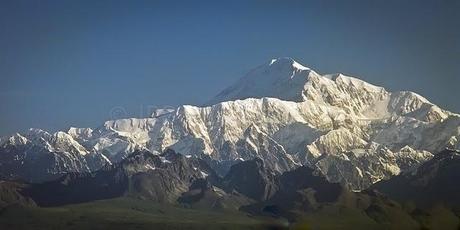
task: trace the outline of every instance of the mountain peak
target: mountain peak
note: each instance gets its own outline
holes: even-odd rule
[[[244,76],[231,86],[225,89],[207,104],[213,105],[220,102],[250,98],[254,98],[271,97],[289,101],[304,101],[303,91],[305,86],[309,79],[310,75],[319,75],[312,70],[300,64],[293,59],[288,57],[281,58],[273,59],[268,63],[264,64],[254,69]]]
[[[289,57],[283,57],[279,58],[276,58],[271,60],[269,66],[274,67],[294,67],[295,69],[302,70],[310,70],[310,68],[308,68],[295,61],[293,58]]]
[[[8,144],[13,145],[24,145],[28,143],[30,141],[19,133],[15,133],[15,134],[9,137],[5,142],[8,142]]]

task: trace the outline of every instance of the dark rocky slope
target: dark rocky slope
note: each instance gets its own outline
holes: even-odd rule
[[[451,150],[446,150],[437,154],[430,160],[421,165],[418,169],[410,173],[397,176],[386,181],[382,181],[371,187],[386,194],[392,198],[400,202],[412,202],[419,207],[428,207],[440,204],[452,208],[460,209],[460,184],[457,182],[460,177],[460,152]]]
[[[187,191],[192,184],[197,180],[201,178],[206,178],[212,181],[217,181],[217,177],[214,171],[201,160],[193,158],[188,158],[171,150],[167,150],[161,155],[155,155],[147,151],[136,151],[127,158],[118,164],[107,166],[94,173],[70,173],[55,181],[32,185],[23,190],[23,194],[30,197],[41,206],[54,206],[72,203],[76,203],[127,196],[143,199],[147,199],[163,203],[170,203],[175,202],[182,193]]]

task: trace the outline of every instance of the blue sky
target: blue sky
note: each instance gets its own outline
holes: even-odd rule
[[[73,1],[1,0],[0,8],[0,136],[32,127],[50,130],[65,129],[70,126],[95,127],[110,118],[146,116],[149,109],[156,106],[203,103],[253,68],[275,57],[289,56],[321,73],[343,72],[392,90],[411,90],[423,95],[433,102],[452,111],[460,112],[460,66],[460,21],[456,14],[460,9],[460,1],[219,1]]]

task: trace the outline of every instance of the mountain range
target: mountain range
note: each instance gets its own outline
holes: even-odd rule
[[[458,229],[460,225],[460,188],[455,182],[460,175],[460,115],[442,109],[416,93],[406,91],[392,92],[353,77],[337,74],[322,75],[290,58],[277,58],[257,67],[202,106],[183,105],[173,108],[168,107],[155,110],[150,117],[110,120],[95,128],[73,128],[52,133],[39,129],[33,129],[0,138],[0,228],[13,229],[87,229],[152,229],[183,229],[183,225],[191,229],[442,229]]]
[[[95,128],[77,128],[51,133],[38,129],[32,129],[0,139],[0,176],[5,179],[19,179],[28,182],[43,182],[57,179],[68,172],[91,173],[112,164],[122,162],[128,155],[137,150],[147,150],[157,155],[169,148],[187,156],[203,159],[221,176],[226,175],[231,166],[239,162],[257,158],[262,160],[267,167],[278,174],[305,166],[326,177],[328,181],[341,184],[355,191],[366,189],[377,182],[402,174],[413,172],[417,167],[445,149],[460,149],[460,115],[442,109],[416,93],[406,91],[390,92],[383,88],[343,74],[330,74],[322,75],[311,69],[303,66],[290,58],[277,58],[256,68],[201,106],[183,105],[174,109],[168,108],[154,111],[151,117],[110,120]]]
[[[109,209],[115,208],[116,215],[126,215],[130,209],[135,209],[135,217],[149,214],[148,209],[166,207],[181,207],[186,215],[205,210],[224,216],[233,216],[235,212],[246,213],[251,218],[260,218],[276,221],[268,226],[252,226],[248,229],[292,229],[310,227],[314,229],[456,229],[460,226],[460,201],[458,197],[459,187],[452,183],[459,174],[458,167],[460,160],[458,151],[445,150],[423,164],[410,174],[403,174],[375,184],[370,188],[359,192],[350,191],[345,185],[330,182],[316,170],[304,166],[279,174],[258,158],[237,163],[231,166],[226,176],[221,177],[202,159],[185,156],[169,149],[158,155],[146,150],[137,150],[120,162],[108,165],[92,173],[69,173],[57,180],[35,184],[6,181],[0,182],[0,227],[20,226],[14,219],[19,218],[41,216],[32,224],[47,227],[60,222],[55,220],[56,216],[67,218],[63,213],[69,207],[75,207],[71,214],[88,215],[88,209],[83,212],[78,207],[79,203],[93,204],[96,209],[104,213]],[[97,219],[88,220],[92,228],[105,229],[101,223],[110,223],[105,214]],[[99,206],[98,201],[102,200],[116,204],[127,198],[129,207]],[[157,214],[149,218],[169,218],[171,214]],[[150,223],[141,229],[150,229],[159,223]],[[52,218],[51,223],[43,224],[41,218]],[[140,207],[135,205],[139,200],[146,204]],[[202,214],[194,217],[196,221],[203,219]],[[43,214],[54,208],[49,217]],[[129,225],[125,228],[141,228],[135,225]],[[74,225],[71,218],[66,225]],[[213,220],[207,224],[219,224]],[[207,226],[202,223],[196,229]],[[184,223],[193,229],[190,222]],[[158,228],[169,228],[160,224]],[[24,207],[18,211],[17,205]],[[180,223],[180,218],[173,221]],[[28,229],[32,226],[28,225],[24,229]],[[76,229],[81,228],[77,223]],[[136,223],[133,219],[130,224]],[[120,224],[125,222],[121,219]]]

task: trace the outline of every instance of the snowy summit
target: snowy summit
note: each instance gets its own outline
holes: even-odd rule
[[[279,172],[287,171],[302,165],[307,165],[325,176],[330,182],[339,182],[357,190],[364,189],[381,180],[412,170],[446,148],[460,149],[460,116],[440,108],[419,95],[409,91],[391,92],[356,78],[338,74],[321,75],[289,58],[278,58],[267,62],[251,71],[234,84],[221,92],[205,106],[182,105],[176,108],[158,109],[151,117],[111,120],[94,129],[71,128],[68,132],[59,132],[55,134],[34,130],[1,139],[0,153],[3,157],[0,174],[19,177],[33,181],[47,180],[70,171],[94,171],[105,164],[119,162],[135,150],[148,150],[155,153],[169,148],[188,156],[204,157],[216,163],[214,168],[222,174],[228,171],[230,165],[255,158],[261,158],[267,167]]]

